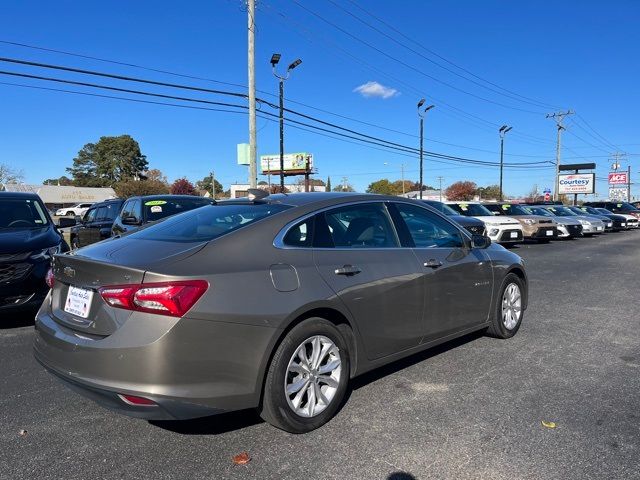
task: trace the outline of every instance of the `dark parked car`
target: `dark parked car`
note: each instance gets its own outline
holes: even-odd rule
[[[607,210],[602,208],[598,209],[594,207],[588,206],[577,207],[587,214],[597,216],[601,216],[607,218],[611,224],[610,229],[613,231],[619,231],[628,229],[627,224],[627,220],[625,216],[614,214]]]
[[[77,224],[71,229],[70,240],[72,249],[83,247],[110,237],[113,224],[124,202],[122,199],[114,199],[94,204],[83,216]]]
[[[36,308],[41,304],[49,289],[46,283],[46,277],[53,254],[68,250],[68,246],[52,221],[49,214],[41,200],[36,194],[0,192],[0,311],[10,308]],[[1,318],[7,318],[0,314],[0,327],[2,323]]]
[[[421,201],[447,216],[466,229],[473,235],[486,235],[486,228],[484,222],[475,218],[461,215],[455,210],[445,203],[433,200],[421,200]]]
[[[640,221],[640,209],[637,207],[627,202],[598,201],[599,202],[585,202],[584,205],[593,207],[598,208],[604,208],[616,214],[631,215]]]
[[[136,230],[142,225],[203,206],[214,204],[213,200],[208,198],[186,195],[154,195],[148,196],[132,197],[126,200],[112,226],[112,235],[118,235]]]
[[[54,287],[37,315],[34,352],[38,361],[77,391],[114,410],[146,419],[184,419],[255,406],[267,422],[290,432],[303,433],[323,425],[339,410],[351,378],[377,367],[473,331],[483,330],[499,338],[510,338],[519,330],[528,301],[527,279],[521,258],[482,236],[473,236],[443,215],[412,200],[386,196],[331,193],[301,193],[207,206],[169,218],[129,234],[83,248],[71,255],[56,255],[54,262]]]

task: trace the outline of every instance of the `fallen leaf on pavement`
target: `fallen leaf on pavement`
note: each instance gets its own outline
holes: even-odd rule
[[[23,430],[25,429],[18,431],[19,436],[23,437],[27,435],[28,434],[27,430]]]
[[[243,452],[239,454],[234,456],[233,459],[234,464],[239,465],[243,465],[247,464],[250,460],[250,456],[247,452]]]
[[[544,421],[545,420],[541,421],[542,425],[547,428],[552,428],[550,429],[556,428],[556,422]]]

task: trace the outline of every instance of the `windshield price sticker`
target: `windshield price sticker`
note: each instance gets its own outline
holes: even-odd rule
[[[164,200],[151,200],[153,201],[149,201],[145,202],[145,206],[155,206],[164,205],[168,202]]]
[[[152,207],[151,205],[150,211],[153,213],[161,213],[162,211],[162,207],[159,205],[153,205]]]

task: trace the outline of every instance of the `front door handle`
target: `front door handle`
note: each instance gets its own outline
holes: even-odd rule
[[[334,273],[337,275],[341,275],[350,276],[355,275],[359,273],[361,273],[361,269],[355,266],[349,265],[344,265],[343,267],[334,269]]]
[[[435,269],[440,267],[444,264],[439,260],[434,259],[430,259],[426,261],[423,263],[424,267],[431,268]]]

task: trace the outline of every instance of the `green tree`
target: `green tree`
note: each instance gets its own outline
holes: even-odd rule
[[[74,185],[81,186],[108,186],[120,181],[134,178],[138,179],[145,177],[142,173],[147,169],[148,163],[145,156],[141,152],[138,142],[128,135],[123,135],[115,137],[101,137],[97,143],[88,143],[79,151],[77,157],[73,161],[73,166],[66,169],[73,177]]]
[[[63,175],[64,176],[62,176],[58,178],[52,178],[44,180],[43,183],[45,185],[50,185],[69,186],[73,185],[73,181],[69,178],[68,177]]]
[[[452,184],[445,190],[446,197],[450,200],[458,200],[467,201],[472,200],[477,193],[477,186],[474,182],[468,181],[460,181]]]
[[[180,178],[173,183],[170,188],[170,193],[177,195],[197,195],[196,189],[192,183],[188,179],[184,178]]]
[[[492,200],[500,200],[500,189],[499,185],[492,185],[485,187],[478,187],[477,192],[481,199]]]
[[[210,194],[212,193],[211,176],[206,176],[201,180],[196,182],[197,188],[201,190],[206,190]],[[223,185],[216,179],[214,179],[215,185],[215,197],[222,195],[224,191]]]
[[[164,175],[162,171],[158,169],[149,169],[145,174],[147,180],[158,181],[167,185],[168,185],[168,181],[166,175]]]
[[[330,192],[331,190],[331,181],[330,177],[327,178],[326,187],[326,191]]]
[[[169,187],[166,183],[156,180],[142,180],[138,181],[130,179],[114,183],[113,187],[118,197],[123,198],[127,198],[133,196],[146,195],[169,194]]]
[[[388,179],[381,179],[371,183],[368,187],[366,191],[368,193],[372,193],[388,195],[396,195],[402,191],[401,182],[397,182],[398,185],[389,181]]]
[[[354,188],[351,184],[347,183],[342,183],[334,187],[332,191],[337,192],[355,192]]]

